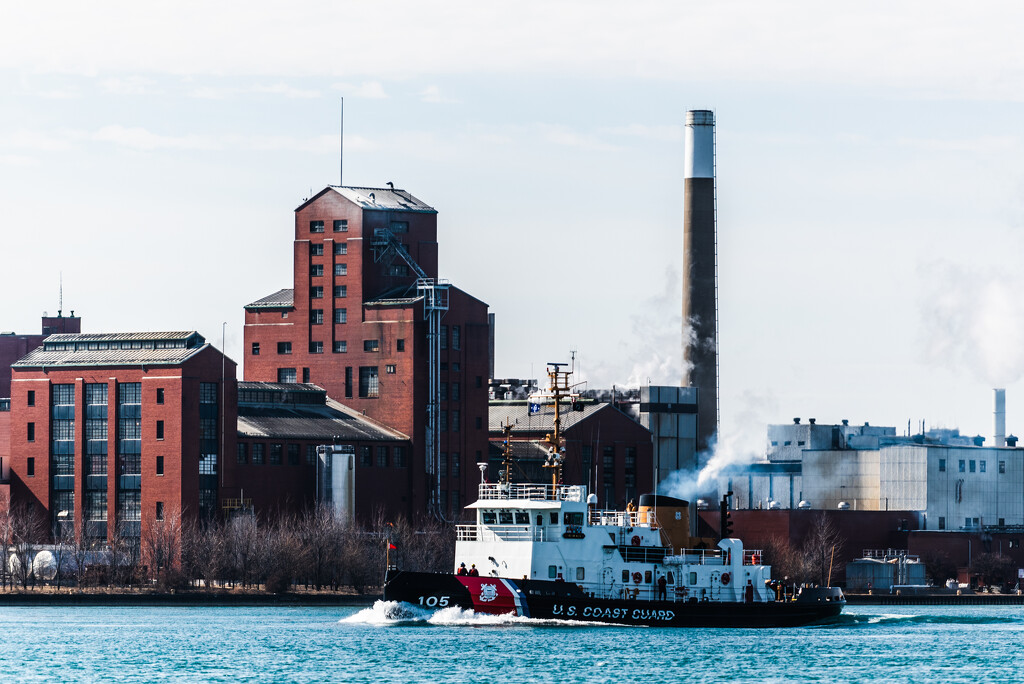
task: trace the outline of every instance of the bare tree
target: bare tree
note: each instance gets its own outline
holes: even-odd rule
[[[251,585],[258,582],[257,575],[259,560],[259,531],[256,518],[252,515],[240,514],[229,519],[224,525],[225,555],[226,569],[232,579],[240,582],[243,588],[247,588]]]
[[[149,568],[150,576],[162,591],[178,586],[180,580],[182,523],[180,513],[174,512],[165,516],[164,520],[156,520],[147,528],[142,538],[142,551],[144,562]]]
[[[9,567],[14,540],[14,518],[9,501],[3,503],[0,507],[0,553],[3,557],[0,561],[0,587],[6,589],[9,585],[13,587],[13,577]]]
[[[825,512],[821,512],[815,519],[805,539],[803,549],[806,566],[809,577],[814,578],[821,586],[827,585],[834,558],[842,558],[842,551],[845,541],[832,521]]]
[[[27,502],[22,502],[11,505],[11,535],[13,551],[13,558],[10,569],[23,588],[27,589],[30,580],[34,579],[32,563],[36,548],[44,533],[45,525],[41,512],[37,507]]]
[[[788,539],[775,536],[762,545],[763,557],[761,562],[772,567],[772,575],[774,579],[790,582],[802,582],[806,575],[804,556],[791,546]]]
[[[127,587],[135,585],[138,581],[141,550],[140,539],[132,534],[138,529],[132,521],[118,523],[114,534],[110,539],[110,574],[113,581],[117,584]]]

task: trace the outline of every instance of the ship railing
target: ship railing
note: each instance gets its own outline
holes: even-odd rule
[[[713,550],[681,550],[674,555],[665,556],[664,564],[683,565],[724,565],[725,558],[721,551],[717,549]]]
[[[515,499],[582,502],[586,499],[586,487],[579,485],[554,485],[527,483],[480,483],[477,496],[482,500],[506,500]]]
[[[761,565],[764,561],[764,554],[762,550],[756,549],[745,549],[743,556],[743,565]]]
[[[506,541],[545,541],[542,530],[533,530],[528,526],[483,526],[472,524],[456,525],[456,541],[481,541],[485,542]]]

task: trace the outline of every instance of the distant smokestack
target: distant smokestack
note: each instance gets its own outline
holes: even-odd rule
[[[994,446],[998,447],[1002,447],[1006,445],[1005,406],[1005,389],[998,388],[994,390]]]
[[[705,450],[718,429],[717,330],[717,273],[716,252],[714,114],[707,110],[691,110],[686,113],[685,136],[684,196],[683,297],[682,313],[684,332],[683,358],[687,365],[683,384],[698,388],[697,449]]]

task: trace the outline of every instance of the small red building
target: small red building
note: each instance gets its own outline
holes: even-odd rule
[[[587,484],[590,491],[599,495],[599,507],[622,510],[629,501],[637,502],[639,495],[655,491],[653,465],[653,444],[650,431],[624,412],[610,404],[587,400],[576,400],[574,411],[568,401],[560,407],[562,433],[565,440],[565,457],[562,480],[565,484]],[[490,402],[489,419],[490,442],[488,480],[496,481],[503,462],[503,425],[509,421],[513,426],[511,437],[514,461],[512,479],[529,482],[551,483],[551,469],[542,467],[547,450],[538,443],[553,429],[554,406],[533,404],[526,400],[495,400]]]

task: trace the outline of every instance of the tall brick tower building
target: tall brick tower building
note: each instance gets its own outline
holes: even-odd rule
[[[437,277],[437,211],[402,189],[328,186],[295,209],[294,285],[246,305],[244,335],[244,378],[248,381],[316,383],[332,398],[410,437],[412,456],[402,481],[391,482],[391,498],[399,489],[409,517],[432,513],[448,517],[459,517],[464,505],[474,500],[479,472],[474,465],[487,459],[487,389],[490,355],[487,305]]]

